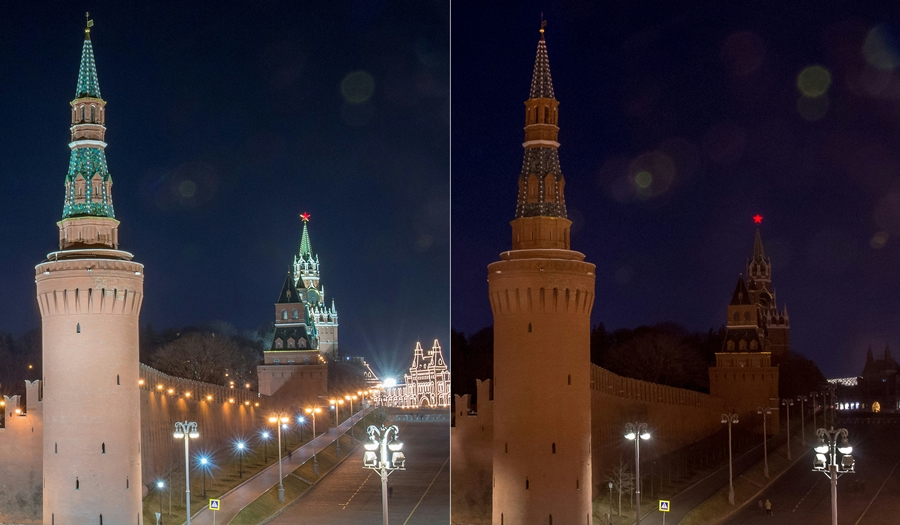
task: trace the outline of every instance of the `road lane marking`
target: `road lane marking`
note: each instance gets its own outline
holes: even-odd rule
[[[375,471],[374,470],[369,472],[368,476],[365,479],[359,486],[357,489],[344,504],[338,504],[342,506],[342,510],[345,510],[355,496],[363,487]]]
[[[796,512],[796,511],[802,503],[808,496],[810,494],[817,484],[819,482],[820,478],[816,477],[816,480],[805,495],[799,500],[797,504],[792,511],[792,512]]]
[[[435,481],[442,471],[451,457],[448,456],[437,473],[420,499],[416,505],[412,510],[405,521],[404,520],[403,525],[407,525],[413,514],[421,503]]]
[[[900,460],[894,465],[894,466],[876,493],[873,497],[869,504],[854,524],[854,525],[858,525],[875,500],[878,496],[888,480],[889,480],[897,466],[900,465]]]

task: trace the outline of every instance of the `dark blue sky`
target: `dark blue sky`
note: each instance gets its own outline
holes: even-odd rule
[[[560,152],[569,216],[573,222],[572,245],[598,267],[593,319],[611,329],[671,321],[702,331],[724,324],[727,302],[752,250],[755,213],[763,214],[762,237],[771,260],[778,305],[787,304],[792,324],[792,348],[814,359],[828,377],[860,374],[867,346],[900,348],[900,60],[897,7],[882,3],[762,2],[682,2],[676,3],[510,2],[485,10],[479,2],[452,2],[452,200],[452,326],[469,334],[491,323],[485,267],[508,248],[522,154],[524,107],[533,68],[541,11],[548,20],[546,37],[556,97],[560,102]],[[637,180],[641,171],[652,173],[650,179]]]
[[[92,34],[101,91],[107,103],[107,153],[122,247],[147,266],[142,321],[160,329],[223,320],[247,330],[272,321],[273,305],[301,236],[300,212],[309,211],[311,244],[320,259],[327,298],[335,298],[340,317],[340,341],[343,354],[372,356],[375,363],[397,369],[409,366],[416,339],[448,341],[449,283],[449,9],[446,2],[382,3],[217,2],[213,4],[92,2],[50,8],[23,3],[5,7],[0,44],[0,99],[6,103],[6,139],[0,169],[5,186],[0,194],[0,291],[0,330],[19,333],[39,325],[32,268],[56,248],[68,157],[69,102],[74,98],[86,8],[96,22]],[[191,197],[178,192],[187,180],[197,189]]]

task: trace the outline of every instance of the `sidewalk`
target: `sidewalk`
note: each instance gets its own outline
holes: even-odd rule
[[[211,511],[206,507],[192,516],[192,525],[212,525],[215,517],[215,525],[225,525],[244,507],[252,502],[266,491],[279,482],[278,471],[278,464],[275,463],[220,497],[221,507],[219,511]],[[313,451],[321,450],[349,430],[353,425],[378,407],[370,407],[356,413],[338,426],[318,436],[312,441],[293,451],[290,458],[286,457],[282,459],[282,472],[285,477],[302,464],[313,457]],[[357,440],[363,436],[357,435]]]

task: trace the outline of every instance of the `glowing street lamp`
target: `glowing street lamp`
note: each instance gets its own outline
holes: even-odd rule
[[[388,475],[397,470],[405,470],[405,457],[402,451],[402,444],[399,440],[399,428],[395,425],[378,427],[371,425],[367,430],[369,441],[363,445],[365,449],[364,458],[364,468],[369,468],[380,474],[382,485],[383,525],[388,525],[388,496],[387,487]]]
[[[636,491],[635,490],[637,507],[636,520],[636,525],[640,525],[640,507],[641,503],[640,488],[641,483],[640,472],[640,440],[649,440],[651,436],[646,423],[637,423],[627,423],[625,428],[626,432],[624,438],[635,441],[635,463]]]
[[[239,460],[239,478],[242,478],[242,459],[243,455],[247,449],[246,445],[243,441],[239,441],[235,443],[236,454]]]
[[[313,434],[312,441],[314,442],[316,438],[316,414],[321,412],[321,407],[307,407],[305,410],[306,413],[312,416]],[[318,471],[317,452],[315,445],[313,443],[314,458],[313,469],[315,475],[318,475]]]
[[[189,450],[189,440],[199,438],[199,434],[197,430],[197,423],[185,421],[183,422],[176,422],[174,426],[174,438],[179,439],[184,439],[185,459],[186,491],[186,503],[187,525],[190,525],[191,518],[190,505]]]
[[[203,498],[206,499],[206,484],[205,480],[206,476],[206,473],[209,469],[211,465],[208,456],[200,456],[199,459],[200,469],[202,473],[203,493]]]
[[[159,499],[159,513],[161,516],[162,512],[162,491],[165,486],[165,485],[164,481],[160,480],[159,479],[156,483],[157,491],[158,489]]]
[[[300,430],[300,442],[302,445],[303,439],[302,441],[303,433],[303,425],[306,419],[302,416],[298,416],[297,418],[297,422]]]
[[[816,454],[813,470],[822,472],[829,478],[831,483],[832,525],[837,525],[837,478],[847,473],[854,473],[855,461],[851,454],[852,448],[848,441],[848,432],[845,428],[827,430],[820,427],[817,431],[818,440],[814,450]],[[841,456],[839,460],[838,453]]]
[[[282,412],[277,414],[272,415],[269,419],[270,423],[276,424],[278,436],[278,444],[279,458],[278,462],[279,468],[279,482],[278,493],[279,501],[283,503],[284,501],[284,495],[283,478],[281,454],[281,433],[282,425],[288,422],[290,419],[286,413]]]
[[[738,414],[733,411],[727,414],[722,414],[722,424],[728,423],[728,440],[729,462],[729,490],[728,501],[732,506],[735,504],[734,499],[733,476],[732,455],[732,425],[739,423],[739,419]]]
[[[260,437],[264,442],[264,463],[267,463],[267,453],[268,441],[270,437],[270,433],[268,431],[265,431],[261,432]]]
[[[764,474],[765,478],[769,478],[768,460],[767,449],[767,443],[766,420],[768,415],[771,415],[773,409],[769,407],[765,407],[759,406],[757,409],[758,414],[764,415],[762,416],[763,423],[763,434],[764,456]]]

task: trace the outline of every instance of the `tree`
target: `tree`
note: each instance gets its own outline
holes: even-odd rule
[[[682,388],[689,388],[697,390],[708,389],[708,364],[703,358],[698,349],[685,342],[686,334],[681,330],[663,326],[651,328],[643,327],[634,331],[633,336],[621,342],[616,342],[607,353],[604,366],[615,373],[640,380]]]
[[[635,486],[633,473],[631,471],[630,466],[621,458],[618,464],[607,471],[608,481],[613,483],[613,490],[617,492],[618,498],[617,511],[617,515],[621,516],[622,497],[623,493],[633,491]]]
[[[230,339],[207,333],[194,332],[183,335],[165,345],[153,354],[150,360],[150,366],[170,375],[203,382],[227,385],[230,380],[241,386],[246,382],[254,383],[254,370],[258,363],[254,349],[241,346]]]

